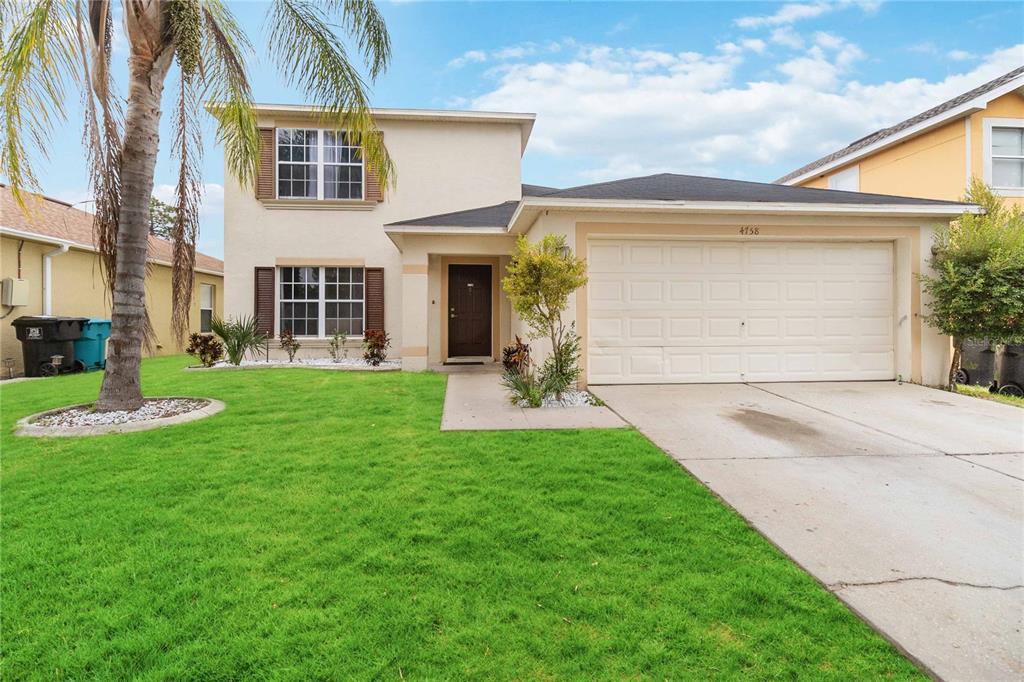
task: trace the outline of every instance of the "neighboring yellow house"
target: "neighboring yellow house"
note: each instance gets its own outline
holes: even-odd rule
[[[28,215],[18,207],[9,188],[0,184],[0,276],[6,288],[13,285],[5,280],[23,280],[13,301],[20,305],[0,305],[0,358],[14,360],[14,374],[23,374],[22,349],[10,321],[26,315],[55,315],[110,318],[109,296],[103,281],[92,232],[93,215],[64,202],[41,196],[30,197]],[[155,354],[180,352],[170,328],[171,308],[171,242],[150,236],[149,251],[149,269],[146,280],[146,303],[155,333]],[[213,315],[222,316],[223,286],[223,262],[215,258],[197,252],[193,301],[189,325],[196,331],[207,327]],[[5,367],[0,371],[5,379],[9,370]]]
[[[1020,67],[998,78],[913,117],[860,139],[844,148],[806,165],[776,180],[778,184],[948,200],[961,198],[972,177],[981,178],[1010,203],[1024,205],[1024,67]]]

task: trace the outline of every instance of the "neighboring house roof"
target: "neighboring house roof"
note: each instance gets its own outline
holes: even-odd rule
[[[775,182],[779,184],[791,184],[816,171],[821,172],[840,165],[844,165],[899,141],[924,132],[938,125],[981,109],[985,103],[1015,89],[1024,87],[1024,65],[993,80],[894,125],[877,131],[859,139],[839,150],[816,160],[779,178]]]
[[[80,210],[65,202],[40,195],[30,194],[27,202],[29,212],[28,216],[18,205],[9,186],[0,184],[0,228],[36,236],[43,240],[55,240],[61,242],[68,242],[73,246],[92,251],[96,250],[93,233],[93,214]],[[173,259],[173,244],[166,240],[150,235],[148,249],[148,261],[169,266]],[[223,261],[196,251],[196,270],[223,275]]]

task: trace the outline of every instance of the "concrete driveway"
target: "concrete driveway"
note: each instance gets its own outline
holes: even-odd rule
[[[730,504],[754,526],[926,669],[948,680],[1009,680],[1024,676],[1024,410],[1009,406],[917,386],[883,382],[590,387],[592,391]]]

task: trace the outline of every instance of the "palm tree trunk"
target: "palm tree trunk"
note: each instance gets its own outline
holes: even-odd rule
[[[95,406],[98,411],[135,410],[143,403],[140,379],[140,361],[147,323],[145,304],[145,278],[148,243],[149,203],[152,192],[158,149],[162,91],[173,52],[168,48],[157,54],[139,54],[134,48],[130,63],[129,93],[125,124],[121,172],[121,203],[117,235],[116,265],[112,301],[112,327],[108,347],[108,357],[100,394]]]

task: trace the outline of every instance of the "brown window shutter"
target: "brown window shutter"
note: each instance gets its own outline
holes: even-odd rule
[[[385,318],[384,309],[384,268],[365,268],[365,281],[366,331],[383,331]]]
[[[272,199],[276,198],[274,161],[275,157],[275,128],[259,128],[260,146],[260,158],[255,190],[256,199]]]
[[[383,202],[384,198],[383,191],[377,171],[367,164],[366,171],[365,201],[370,201]],[[378,131],[376,134],[382,139],[382,134]]]
[[[254,314],[256,318],[259,331],[268,336],[273,336],[274,330],[275,267],[255,267],[254,272]]]

